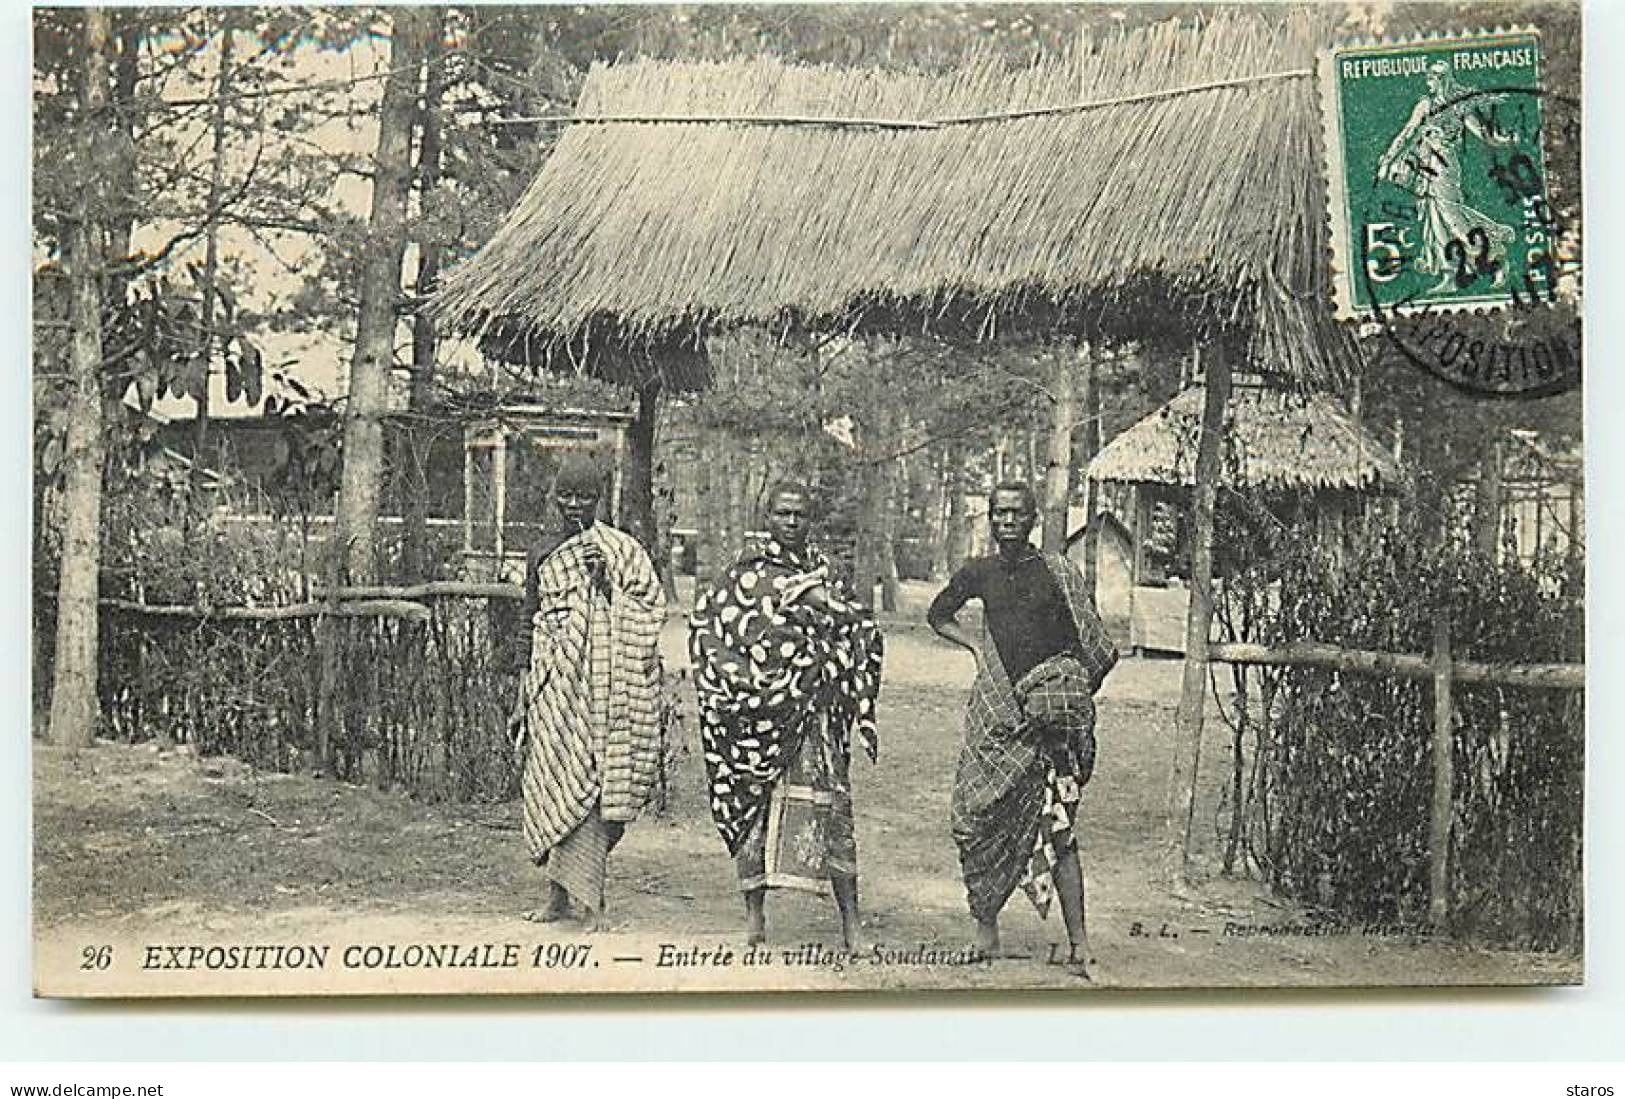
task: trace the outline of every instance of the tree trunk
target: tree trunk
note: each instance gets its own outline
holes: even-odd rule
[[[76,150],[83,176],[76,212],[68,227],[64,259],[69,272],[72,337],[64,464],[64,524],[59,585],[49,736],[53,744],[71,749],[90,745],[96,732],[99,625],[98,613],[102,479],[105,456],[102,395],[101,262],[102,203],[96,134],[106,128],[108,20],[105,10],[91,6],[83,11],[84,58],[81,131]]]
[[[383,419],[386,414],[404,244],[404,227],[410,183],[410,153],[419,66],[423,46],[422,13],[408,7],[393,9],[394,30],[380,113],[369,227],[362,258],[356,340],[349,381],[343,445],[343,465],[336,519],[335,559],[350,580],[363,583],[375,577],[377,565],[376,531],[384,461]]]
[[[1191,499],[1191,568],[1185,656],[1180,700],[1176,711],[1174,749],[1167,802],[1163,869],[1173,883],[1183,886],[1190,857],[1209,662],[1208,645],[1214,606],[1212,593],[1214,517],[1226,407],[1231,386],[1230,364],[1221,338],[1207,348],[1205,399]]]
[[[194,394],[198,407],[193,450],[193,463],[188,472],[189,483],[196,484],[198,470],[208,463],[206,451],[210,408],[210,385],[217,334],[216,311],[219,262],[219,213],[224,174],[227,99],[230,91],[233,38],[233,12],[228,8],[221,11],[221,45],[215,87],[215,100],[212,125],[212,153],[205,236],[204,282],[202,290],[202,308],[204,331],[200,379]]]
[[[694,532],[694,566],[696,590],[700,590],[722,571],[718,565],[721,537],[718,527],[718,509],[714,492],[716,481],[714,471],[720,455],[715,429],[697,422],[693,429],[693,498],[695,511],[691,518],[691,525]]]
[[[881,544],[882,556],[880,562],[880,596],[879,605],[876,609],[894,612],[899,611],[900,601],[900,576],[897,564],[897,551],[895,541],[888,539]]]
[[[881,547],[883,540],[879,467],[866,464],[860,470],[859,520],[854,551],[854,584],[859,598],[865,605],[872,606],[876,603],[875,590],[880,583],[882,574]]]
[[[427,29],[424,50],[424,92],[419,111],[419,144],[417,175],[420,214],[426,225],[418,240],[419,253],[414,306],[409,407],[412,413],[410,429],[404,433],[403,461],[407,465],[403,506],[403,554],[406,577],[413,580],[428,580],[433,567],[428,542],[428,465],[441,426],[431,420],[438,345],[436,328],[424,305],[437,286],[444,248],[429,216],[440,179],[442,150],[440,104],[444,83],[441,67],[444,8],[426,9]]]
[[[948,495],[947,544],[945,555],[945,574],[952,575],[969,555],[970,539],[970,520],[965,499],[967,449],[961,444],[951,444],[947,458]]]
[[[908,489],[906,471],[887,465],[881,477],[882,537],[879,543],[879,575],[881,594],[879,609],[894,612],[900,608],[900,576],[897,561],[898,546]]]
[[[102,257],[104,302],[124,303],[131,273],[128,260],[135,221],[135,203],[127,200],[109,204],[104,227],[106,246]],[[121,8],[109,14],[119,42],[113,68],[113,94],[115,103],[128,106],[134,98],[140,73],[140,51],[146,35],[146,9]],[[126,107],[115,112],[114,124],[118,143],[116,155],[101,158],[98,166],[115,181],[103,192],[110,195],[132,196],[137,192],[133,175],[137,112]]]
[[[717,564],[719,576],[739,554],[745,543],[745,534],[749,521],[746,497],[748,490],[748,456],[739,437],[730,426],[721,433],[722,451],[724,458],[720,471],[724,481],[724,492],[726,503],[724,526],[719,542],[720,548]]]
[[[1431,742],[1432,790],[1429,818],[1429,920],[1435,929],[1448,933],[1451,913],[1450,894],[1450,846],[1454,800],[1454,719],[1450,622],[1446,611],[1436,611],[1433,625],[1432,682],[1434,717]]]
[[[1068,528],[1068,515],[1073,483],[1073,435],[1077,419],[1076,363],[1064,347],[1051,348],[1054,366],[1051,375],[1052,400],[1043,504],[1041,544],[1047,552],[1065,553]],[[1088,359],[1088,348],[1081,348],[1081,358]]]
[[[949,568],[947,561],[950,535],[949,524],[948,499],[952,486],[948,450],[939,446],[932,448],[927,466],[929,476],[927,513],[929,520],[927,531],[929,542],[926,558],[928,575],[933,578],[947,575]]]

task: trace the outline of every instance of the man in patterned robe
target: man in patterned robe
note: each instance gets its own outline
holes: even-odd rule
[[[981,949],[991,957],[999,954],[998,914],[1016,887],[1022,886],[1043,918],[1058,894],[1069,941],[1068,967],[1081,976],[1089,976],[1084,887],[1073,827],[1081,790],[1095,764],[1093,695],[1118,657],[1105,633],[1083,578],[1064,556],[1038,551],[1028,540],[1037,515],[1033,493],[1024,483],[998,485],[990,499],[990,522],[996,553],[965,562],[931,604],[926,619],[937,634],[977,655],[978,672],[967,708],[965,738],[953,791],[952,826]],[[979,647],[955,618],[970,598],[982,599],[986,639]]]
[[[657,641],[666,608],[663,590],[647,553],[634,538],[595,519],[607,469],[592,458],[575,457],[565,462],[555,485],[555,503],[567,536],[527,569],[527,607],[532,613],[529,664],[521,679],[521,698],[511,723],[522,750],[523,833],[532,858],[547,871],[548,891],[542,907],[526,917],[547,922],[567,916],[573,903],[589,930],[602,926],[607,856],[650,793],[659,766],[658,697],[661,675]]]
[[[860,949],[855,840],[848,774],[852,732],[856,729],[872,762],[876,755],[875,703],[880,677],[883,641],[873,619],[831,572],[829,561],[807,545],[812,494],[803,486],[783,483],[769,495],[768,543],[751,549],[698,596],[691,621],[690,647],[695,667],[703,748],[714,819],[738,870],[752,944],[766,940],[765,892],[774,886],[824,892],[826,880],[834,894],[846,948]]]

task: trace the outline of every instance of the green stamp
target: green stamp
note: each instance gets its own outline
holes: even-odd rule
[[[1321,57],[1320,86],[1325,125],[1336,303],[1339,317],[1381,320],[1402,313],[1485,308],[1553,300],[1560,276],[1555,243],[1561,225],[1546,198],[1540,39],[1535,31],[1512,31],[1336,47]]]

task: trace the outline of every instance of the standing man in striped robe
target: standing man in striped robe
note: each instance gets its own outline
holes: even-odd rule
[[[566,460],[555,483],[555,503],[567,536],[527,570],[527,607],[531,612],[530,656],[511,727],[522,754],[523,828],[529,852],[548,877],[543,906],[525,915],[543,923],[569,916],[572,905],[590,931],[604,923],[606,858],[648,797],[659,767],[658,694],[662,683],[657,641],[665,613],[665,595],[649,556],[633,537],[596,520],[608,464],[579,454]]]

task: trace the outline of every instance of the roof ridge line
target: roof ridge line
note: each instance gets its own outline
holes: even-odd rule
[[[1098,100],[970,115],[948,116],[932,119],[910,119],[801,115],[658,115],[636,114],[550,115],[496,119],[491,124],[506,125],[553,123],[568,124],[703,124],[792,126],[797,125],[856,128],[915,130],[937,130],[963,126],[1050,116],[1139,103],[1278,80],[1308,78],[1314,76],[1314,69],[1292,69],[1225,79]]]

